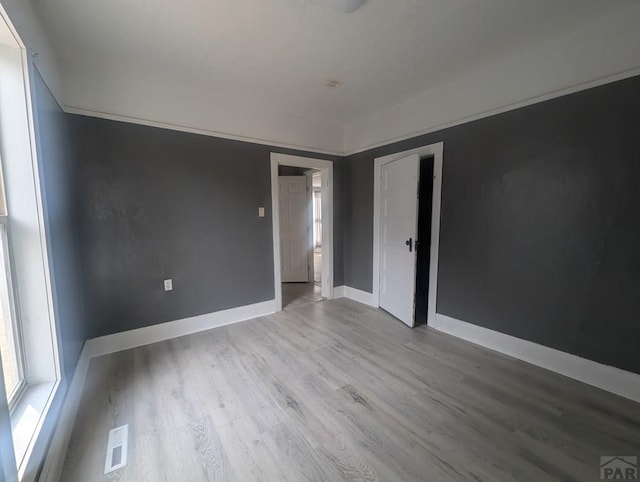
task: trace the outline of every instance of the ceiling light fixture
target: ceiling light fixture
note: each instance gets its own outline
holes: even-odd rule
[[[355,11],[361,7],[366,0],[334,0],[337,8],[341,11],[345,13],[350,13]]]

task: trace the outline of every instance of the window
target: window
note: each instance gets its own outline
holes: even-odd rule
[[[20,326],[17,322],[11,277],[10,252],[7,233],[8,225],[8,216],[0,213],[0,351],[2,362],[3,376],[9,407],[13,406],[25,385],[23,368]]]
[[[0,4],[0,178],[0,293],[0,344],[6,395],[10,408],[11,433],[7,438],[13,442],[15,465],[4,457],[0,469],[0,479],[19,480],[25,477],[30,480],[37,471],[64,397],[63,382],[61,375],[61,341],[58,335],[53,294],[54,288],[50,268],[46,228],[46,206],[43,201],[44,186],[41,182],[38,159],[45,135],[37,135],[41,118],[49,115],[51,104],[39,86],[44,85],[34,61],[10,25]]]
[[[322,199],[322,194],[320,188],[314,187],[313,196],[313,206],[314,228],[314,237],[315,247],[321,247],[322,243],[322,217],[321,213]]]

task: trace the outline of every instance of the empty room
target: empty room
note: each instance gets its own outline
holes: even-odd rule
[[[640,480],[640,3],[636,0],[157,0],[0,0],[0,471],[0,482],[205,481],[561,481]]]

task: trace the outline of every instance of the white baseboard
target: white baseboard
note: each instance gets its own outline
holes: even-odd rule
[[[527,362],[635,401],[640,403],[640,375],[596,362],[554,349],[462,321],[437,313],[432,328]]]
[[[90,358],[150,344],[242,321],[270,314],[276,311],[275,299],[263,302],[239,307],[168,322],[153,325],[141,328],[95,338],[87,341]]]
[[[86,343],[85,343],[77,364],[71,383],[68,385],[59,418],[57,423],[47,452],[42,471],[38,480],[42,482],[56,482],[60,481],[66,452],[71,436],[81,398],[90,360]]]
[[[373,294],[348,286],[345,285],[334,288],[334,297],[339,298],[344,297],[361,303],[370,306],[374,306],[373,301]]]
[[[67,449],[71,436],[82,394],[91,358],[174,338],[267,315],[276,312],[276,300],[268,301],[159,324],[91,339],[86,342],[81,353],[72,381],[67,391],[61,413],[51,441],[39,480],[41,482],[59,482]]]

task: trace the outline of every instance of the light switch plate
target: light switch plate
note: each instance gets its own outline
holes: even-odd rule
[[[171,291],[173,288],[172,283],[172,279],[168,279],[164,280],[164,290],[167,291]]]
[[[265,208],[263,207],[259,207],[258,209],[258,213],[259,217],[265,217]]]

